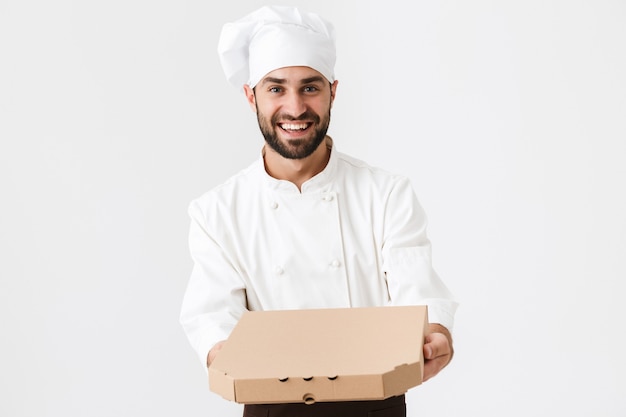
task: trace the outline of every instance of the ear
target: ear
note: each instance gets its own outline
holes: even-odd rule
[[[338,84],[338,80],[335,80],[331,85],[330,87],[331,91],[331,106],[334,101]]]
[[[252,110],[256,113],[256,100],[254,91],[247,83],[243,86],[246,97],[246,98]]]

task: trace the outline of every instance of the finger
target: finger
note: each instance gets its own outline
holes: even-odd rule
[[[424,355],[425,359],[430,360],[434,359],[438,357],[449,355],[451,350],[448,340],[446,336],[440,333],[431,333],[425,337],[424,351]]]
[[[226,341],[221,341],[216,344],[209,352],[207,358],[207,366],[210,366],[213,361],[219,352],[222,348],[225,342]]]
[[[423,377],[422,381],[424,382],[438,374],[447,364],[447,360],[446,357],[439,357],[435,359],[425,361]]]

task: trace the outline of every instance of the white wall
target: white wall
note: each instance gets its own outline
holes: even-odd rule
[[[435,379],[409,392],[409,416],[626,416],[624,338],[626,256],[626,76],[626,3],[619,1],[419,1],[305,0],[289,2],[321,13],[336,24],[339,37],[338,94],[330,130],[340,150],[410,176],[429,215],[435,266],[462,302],[457,316],[455,361]],[[205,374],[178,324],[178,312],[191,265],[187,250],[187,202],[256,159],[261,144],[254,117],[241,96],[224,81],[215,51],[220,25],[260,6],[262,1],[215,2],[170,0],[46,1],[0,0],[0,372],[0,415],[14,417],[238,416],[241,408],[208,392]]]

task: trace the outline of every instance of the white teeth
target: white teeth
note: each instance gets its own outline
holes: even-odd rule
[[[286,130],[303,130],[307,128],[307,124],[295,124],[283,123],[285,124],[281,124],[281,127]]]

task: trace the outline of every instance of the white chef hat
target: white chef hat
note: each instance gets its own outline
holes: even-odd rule
[[[335,38],[333,25],[316,14],[300,10],[294,7],[284,6],[265,6],[234,22],[225,24],[222,29],[218,45],[218,54],[227,79],[232,85],[241,88],[245,83],[253,87],[267,74],[275,69],[291,66],[308,66],[318,71],[330,82],[334,82],[334,67],[336,59]]]

